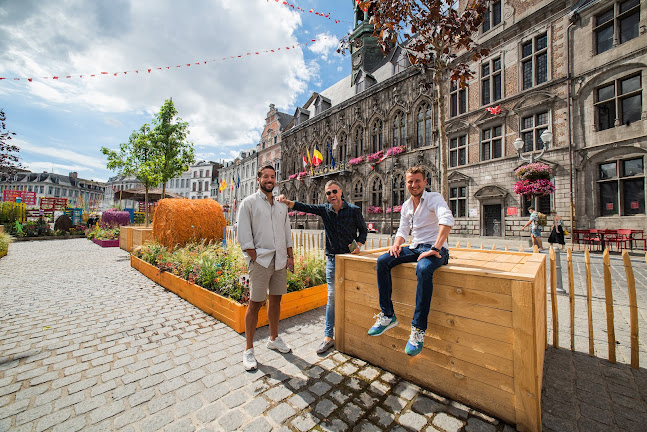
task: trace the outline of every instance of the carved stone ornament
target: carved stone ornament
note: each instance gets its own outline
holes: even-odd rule
[[[357,38],[353,41],[353,46],[354,44],[355,48],[359,48],[362,47],[363,43],[362,39],[361,38]]]

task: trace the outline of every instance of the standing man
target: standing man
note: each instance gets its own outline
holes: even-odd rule
[[[406,173],[406,185],[411,196],[402,206],[400,224],[394,243],[377,261],[377,278],[379,293],[380,312],[374,325],[368,331],[369,336],[378,336],[398,324],[391,299],[392,291],[391,269],[400,264],[410,262],[417,262],[416,269],[417,283],[414,315],[411,327],[411,334],[404,351],[411,356],[415,356],[422,351],[433,289],[433,274],[436,269],[448,263],[449,255],[447,239],[454,221],[451,211],[440,193],[425,191],[426,181],[423,169],[419,167],[410,167]],[[413,237],[409,246],[402,247],[410,233]]]
[[[539,224],[539,213],[532,206],[528,208],[530,215],[528,222],[522,227],[522,231],[529,225],[531,225],[531,236],[533,244],[537,246],[539,250],[543,250],[543,246],[541,236],[541,227]]]
[[[286,203],[289,208],[322,216],[326,238],[326,254],[327,258],[326,271],[326,276],[328,292],[326,311],[326,321],[323,341],[317,349],[317,354],[322,354],[334,346],[334,329],[335,313],[334,296],[335,274],[335,254],[359,253],[361,247],[366,241],[368,231],[361,210],[357,206],[350,204],[343,200],[341,186],[337,181],[331,180],[325,184],[325,192],[328,203],[320,205],[311,205],[288,200],[282,195],[277,198],[281,202]],[[351,249],[352,242],[356,242],[357,248]]]
[[[286,205],[275,202],[272,192],[276,182],[275,169],[270,165],[260,167],[257,173],[258,191],[247,197],[241,202],[238,215],[238,239],[247,261],[250,280],[250,298],[245,317],[246,349],[243,354],[243,364],[246,370],[256,369],[257,365],[254,354],[253,342],[258,319],[258,313],[269,292],[269,298],[267,311],[270,331],[267,347],[287,354],[291,349],[278,335],[278,325],[280,317],[280,306],[282,295],[287,292],[287,277],[286,268],[294,271],[294,264],[290,224]]]

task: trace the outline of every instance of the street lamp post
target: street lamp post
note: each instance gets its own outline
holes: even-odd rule
[[[537,156],[535,156],[534,150],[530,152],[530,156],[526,157],[522,155],[522,151],[525,143],[523,139],[519,137],[513,142],[513,144],[518,153],[519,158],[530,163],[540,160],[543,155],[548,148],[553,138],[553,134],[549,130],[545,130],[540,136],[541,141],[544,145]]]

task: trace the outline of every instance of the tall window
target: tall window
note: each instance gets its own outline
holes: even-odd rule
[[[645,214],[645,178],[644,161],[643,157],[612,161],[600,164],[599,169],[600,213],[603,216],[618,215],[627,216],[625,215]]]
[[[354,151],[354,157],[358,157],[363,155],[364,149],[364,145],[363,141],[364,137],[364,131],[363,127],[358,127],[356,130],[355,134]]]
[[[454,217],[467,217],[466,207],[467,208],[467,186],[460,186],[458,187],[450,187],[450,208]]]
[[[453,117],[466,112],[467,110],[466,89],[461,89],[456,81],[451,81],[450,86],[450,116]]]
[[[372,154],[383,150],[383,124],[382,120],[378,119],[373,122],[372,128],[371,139],[371,148]]]
[[[632,123],[641,119],[642,103],[642,91],[641,76],[639,72],[638,74],[620,79],[596,89],[595,105],[597,126],[598,130],[605,130],[613,127],[617,124],[619,125]]]
[[[461,135],[463,136],[455,137],[450,139],[449,149],[449,153],[450,167],[454,167],[467,164],[467,135]]]
[[[544,145],[543,141],[540,138],[541,135],[548,127],[549,116],[548,111],[522,118],[521,133],[524,144],[523,152],[529,152],[543,149]]]
[[[418,109],[417,118],[417,147],[423,147],[431,145],[431,104],[427,103],[423,103]]]
[[[535,207],[536,210],[540,212],[548,215],[553,207],[551,204],[551,195],[542,196],[537,198],[536,205],[534,202],[534,198],[522,195],[522,216],[530,216],[528,209],[530,206]]]
[[[427,191],[431,191],[432,189],[432,176],[431,171],[426,171],[425,169],[425,174],[426,184],[427,182],[425,189]]]
[[[502,146],[502,126],[494,126],[494,127],[482,130],[481,143],[481,160],[483,161],[503,157]]]
[[[383,189],[383,184],[381,178],[375,178],[372,184],[371,199],[371,205],[373,206],[382,207]]]
[[[395,116],[393,122],[393,146],[404,146],[405,144],[406,131],[405,120],[405,115],[402,111],[398,111]]]
[[[313,204],[317,204],[318,202],[318,192],[317,190],[313,190],[311,196],[311,203]]]
[[[404,177],[401,173],[395,176],[394,181],[392,195],[392,206],[402,205],[405,200],[405,182]]]
[[[323,165],[330,165],[331,161],[330,160],[330,152],[332,148],[332,142],[330,138],[326,138],[326,145],[324,149],[323,150]]]
[[[612,7],[596,16],[594,29],[596,46],[596,53],[600,54],[612,48],[615,40],[620,44],[624,43],[639,36],[640,6],[640,0],[627,0],[625,1],[616,1]]]
[[[501,61],[500,57],[486,62],[481,65],[481,84],[482,106],[501,99],[502,95],[501,70]]]
[[[197,187],[196,183],[194,182],[192,185],[192,191],[193,191],[195,192]]]
[[[347,137],[345,133],[342,133],[339,138],[338,141],[338,151],[339,163],[344,163],[347,159]]]
[[[501,1],[492,1],[484,17],[483,24],[483,33],[487,32],[492,28],[497,26],[501,21]]]
[[[353,191],[353,200],[355,201],[362,200],[363,198],[363,185],[361,181],[359,181],[354,184]]]
[[[521,48],[522,54],[522,60],[521,64],[522,74],[522,87],[524,90],[543,83],[548,80],[548,73],[547,38],[547,34],[545,34],[536,37],[529,41],[523,43]]]

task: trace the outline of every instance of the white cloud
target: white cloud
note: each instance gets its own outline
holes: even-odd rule
[[[20,148],[21,153],[27,152],[41,156],[47,156],[53,159],[68,161],[78,163],[74,166],[82,166],[84,170],[89,170],[93,168],[98,169],[104,169],[106,165],[105,161],[101,158],[89,156],[76,152],[62,148],[55,148],[51,146],[39,146],[18,138],[11,141]]]
[[[320,56],[323,61],[328,60],[328,56],[331,54],[336,54],[337,56],[336,50],[339,44],[339,39],[335,36],[329,33],[320,33],[315,36],[316,41],[308,45],[308,48],[314,53]]]
[[[16,82],[11,91],[2,89],[3,97],[20,97],[55,110],[76,109],[107,113],[98,120],[117,126],[118,121],[109,114],[137,114],[143,111],[151,115],[159,109],[165,99],[172,97],[180,116],[191,125],[189,140],[218,154],[223,154],[233,147],[251,147],[260,140],[259,131],[271,102],[278,107],[290,107],[317,77],[318,68],[304,61],[302,48],[285,50],[298,42],[294,32],[301,24],[301,14],[262,0],[240,2],[225,0],[182,2],[143,0],[124,0],[89,2],[81,0],[53,3],[32,2],[27,8],[22,1],[2,6],[4,17],[0,25],[0,61],[5,69],[3,76],[35,77],[33,83]],[[316,43],[307,47],[327,58],[332,39]],[[66,152],[44,153],[45,149],[38,147],[39,154],[63,159]],[[82,164],[95,167],[101,160],[88,157]],[[44,80],[39,77],[59,75],[59,80]],[[283,47],[272,54],[262,51]],[[186,67],[186,63],[207,62]],[[154,68],[170,66],[162,71]],[[101,76],[102,70],[112,74]],[[231,55],[244,58],[229,59]]]

